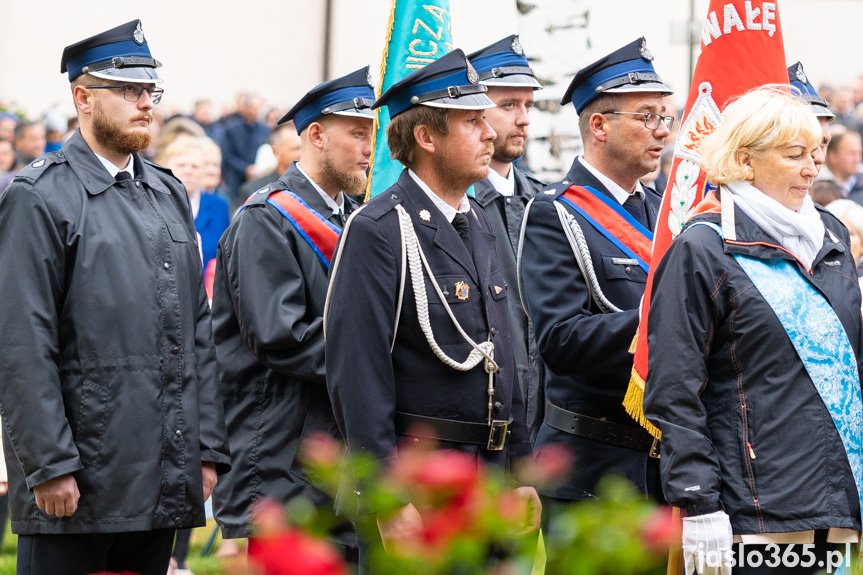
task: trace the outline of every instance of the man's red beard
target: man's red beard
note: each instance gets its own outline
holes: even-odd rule
[[[103,145],[118,152],[125,154],[133,154],[149,147],[152,137],[150,130],[132,130],[124,127],[120,121],[109,118],[102,110],[97,101],[93,110],[93,121],[92,125],[94,134],[97,140]],[[153,118],[146,114],[138,119]]]
[[[367,181],[365,174],[351,173],[341,170],[336,163],[336,159],[332,153],[328,148],[324,148],[321,158],[321,173],[323,178],[340,188],[343,192],[349,195],[356,196],[365,192]]]

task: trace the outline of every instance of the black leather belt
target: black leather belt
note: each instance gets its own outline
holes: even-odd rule
[[[396,412],[394,421],[396,433],[447,441],[480,445],[491,451],[499,451],[503,449],[511,433],[510,426],[512,420],[493,420],[491,424],[483,423],[475,423],[424,416],[400,412]]]
[[[650,457],[659,458],[659,441],[642,428],[615,423],[572,412],[547,403],[544,419],[545,423],[563,432],[626,448],[649,452]]]

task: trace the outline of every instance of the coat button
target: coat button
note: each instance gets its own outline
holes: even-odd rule
[[[169,268],[170,270],[170,264],[167,262],[166,261],[163,265],[164,269],[168,270]]]
[[[140,181],[135,180],[137,181],[135,183],[136,187],[140,188],[141,186],[141,185]]]
[[[175,355],[179,355],[181,351],[182,350],[178,347],[173,347],[171,351],[171,353]]]
[[[503,408],[503,404],[502,403],[498,401],[499,402],[494,402],[493,407],[495,413],[500,413]]]
[[[631,269],[628,265],[626,268],[625,266],[625,273],[627,274],[631,274]]]
[[[178,438],[182,437],[182,433],[179,429],[175,431],[175,434],[177,438]]]
[[[493,327],[492,327],[490,331],[492,337],[495,337],[497,334],[497,329]]]
[[[506,203],[507,205],[511,204],[511,198],[507,197],[506,199]]]
[[[174,518],[174,523],[176,527],[180,527],[182,524],[182,519],[178,516]]]

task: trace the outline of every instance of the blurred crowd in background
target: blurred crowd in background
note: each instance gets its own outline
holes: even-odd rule
[[[153,146],[142,155],[172,170],[188,190],[201,240],[202,259],[205,266],[215,256],[218,239],[227,227],[232,216],[251,193],[278,178],[292,162],[300,158],[300,139],[292,122],[277,125],[288,106],[269,103],[260,95],[250,92],[237,94],[235,105],[219,110],[210,100],[198,100],[186,114],[179,110],[156,107],[151,128],[154,133]],[[825,205],[838,198],[848,198],[863,206],[863,76],[851,84],[836,87],[824,84],[817,91],[830,102],[837,119],[831,123],[833,138],[828,149],[827,160],[811,192],[815,202]],[[68,107],[56,107],[36,119],[16,110],[13,104],[0,101],[0,194],[20,169],[44,153],[59,150],[63,143],[77,128],[77,118],[69,115]],[[664,192],[671,164],[675,132],[670,136],[659,170],[642,179],[643,183]],[[678,111],[674,129],[682,125],[682,111]],[[529,170],[529,158],[523,158],[519,166]]]

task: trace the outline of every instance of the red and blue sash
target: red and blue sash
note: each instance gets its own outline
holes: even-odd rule
[[[298,195],[288,190],[271,191],[266,202],[272,206],[287,219],[311,248],[323,264],[328,268],[340,234],[340,229],[330,222],[321,214],[312,208]]]
[[[557,198],[572,208],[583,217],[599,232],[632,259],[636,260],[639,266],[647,273],[650,265],[652,249],[653,233],[641,224],[618,203],[613,199],[591,187],[581,187],[572,185]]]

